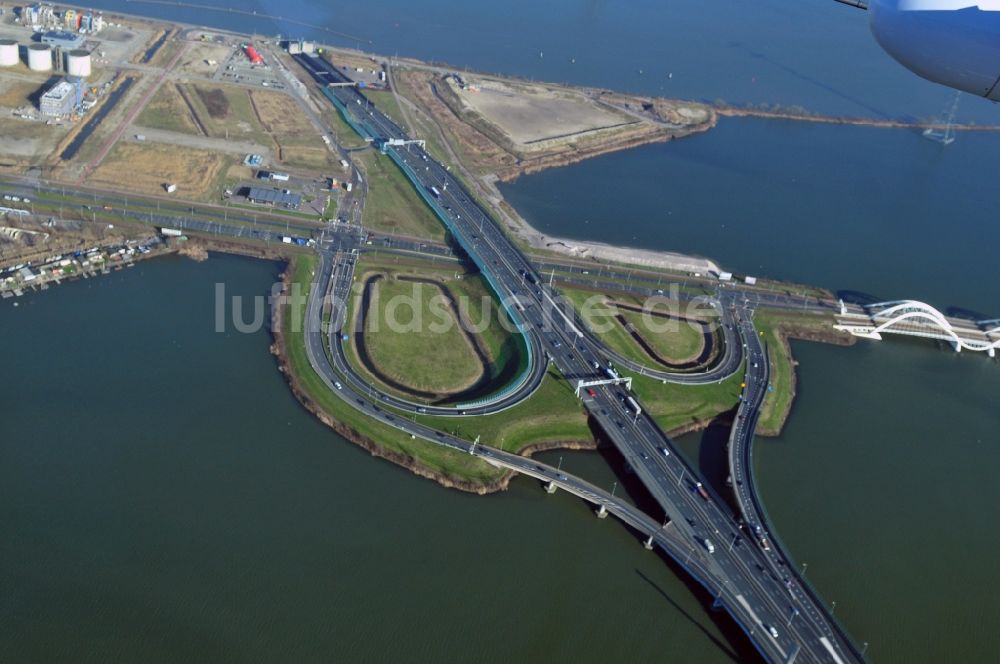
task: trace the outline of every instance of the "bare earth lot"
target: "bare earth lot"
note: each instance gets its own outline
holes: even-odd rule
[[[177,184],[179,198],[199,198],[218,189],[218,184],[225,175],[231,159],[216,152],[163,144],[119,143],[89,178],[88,183],[149,194],[164,194],[164,183]]]
[[[447,84],[465,106],[499,128],[521,149],[531,149],[533,144],[552,139],[569,138],[578,134],[591,132],[639,122],[633,118],[600,106],[585,96],[535,85],[510,84],[493,80],[480,81],[478,92],[463,90],[450,78]]]

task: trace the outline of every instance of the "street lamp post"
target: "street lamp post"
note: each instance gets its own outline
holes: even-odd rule
[[[805,578],[806,574],[807,567],[807,563],[804,562],[802,565],[802,575],[803,579]]]

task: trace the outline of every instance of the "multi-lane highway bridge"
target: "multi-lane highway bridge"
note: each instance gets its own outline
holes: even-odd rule
[[[614,513],[648,537],[648,546],[659,546],[716,597],[716,605],[728,611],[765,658],[772,661],[859,661],[863,658],[816,597],[805,591],[788,575],[791,565],[776,548],[769,552],[740,536],[740,517],[718,496],[712,493],[652,418],[631,408],[623,388],[613,384],[600,385],[583,399],[588,412],[632,468],[666,515],[664,525],[636,512],[633,507],[560,470],[502,452],[490,446],[459,440],[398,415],[412,406],[404,403],[387,409],[383,396],[358,387],[365,382],[351,377],[353,371],[343,357],[336,323],[343,320],[344,297],[353,279],[353,250],[330,241],[320,247],[321,262],[307,315],[318,321],[324,295],[333,294],[335,324],[325,331],[316,326],[307,335],[311,362],[333,391],[352,406],[389,425],[425,439],[479,456],[491,463],[546,480],[600,506],[600,513]],[[610,360],[606,347],[577,319],[574,310],[562,303],[556,290],[543,282],[536,268],[452,174],[420,146],[396,147],[411,138],[355,88],[326,84],[343,82],[343,76],[321,59],[305,55],[298,58],[344,118],[360,134],[376,143],[403,171],[502,301],[519,303],[506,309],[528,341],[539,349],[535,362],[552,362],[569,381],[602,378]],[[716,380],[735,371],[743,362],[742,345],[735,342],[735,302],[720,303],[728,355],[700,380]]]
[[[605,346],[539,273],[541,267],[561,270],[561,283],[585,285],[594,279],[585,269],[564,263],[538,264],[529,260],[456,178],[354,87],[342,85],[344,77],[321,59],[304,55],[297,59],[348,123],[394,161],[449,230],[461,253],[476,265],[521,331],[529,358],[523,373],[499,392],[477,402],[433,407],[378,390],[347,361],[341,335],[358,255],[371,249],[358,229],[367,187],[357,172],[352,172],[354,191],[344,208],[351,210],[355,224],[331,224],[319,231],[316,226],[202,205],[197,213],[175,203],[156,203],[156,208],[120,197],[93,194],[94,214],[98,208],[151,224],[255,240],[279,242],[286,232],[313,238],[319,261],[306,312],[306,348],[312,367],[332,391],[353,409],[410,435],[478,457],[491,464],[533,477],[594,503],[599,515],[613,514],[641,534],[647,547],[659,547],[715,597],[715,605],[728,611],[765,659],[772,661],[852,662],[864,659],[813,590],[801,579],[768,521],[754,484],[751,451],[757,420],[769,381],[767,352],[752,324],[755,305],[837,314],[837,329],[877,340],[883,333],[906,334],[949,342],[957,349],[984,351],[993,356],[1000,343],[1000,321],[975,323],[949,318],[925,304],[909,301],[856,307],[817,300],[776,292],[722,288],[711,301],[717,315],[723,352],[707,369],[689,373],[638,363]],[[551,362],[572,384],[601,380],[612,365],[665,381],[692,384],[716,382],[744,369],[745,387],[727,446],[735,510],[708,486],[652,418],[631,406],[625,388],[613,383],[596,384],[582,399],[590,416],[620,452],[662,510],[662,521],[564,471],[481,443],[463,440],[420,423],[415,414],[471,416],[501,411],[531,396]],[[377,250],[451,256],[452,249],[413,240],[389,238]],[[612,269],[607,275],[618,289],[645,296],[661,293],[660,284],[639,276],[626,285]],[[30,186],[41,197],[67,198],[67,189],[35,182]],[[321,325],[325,302],[332,304],[331,324]]]

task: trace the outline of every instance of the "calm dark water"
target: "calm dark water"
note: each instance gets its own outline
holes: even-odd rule
[[[1000,316],[1000,301],[995,288],[996,247],[1000,245],[1000,227],[990,206],[1000,135],[981,133],[964,135],[946,148],[910,131],[725,118],[715,130],[685,139],[607,155],[565,168],[545,171],[500,187],[505,196],[538,230],[551,235],[706,255],[737,271],[867,293],[882,300],[914,297],[942,307],[965,307]]]
[[[536,484],[520,480],[503,496],[480,498],[444,490],[355,448],[322,426],[293,399],[268,352],[269,334],[214,333],[214,283],[223,281],[231,295],[265,295],[276,276],[275,264],[218,256],[205,263],[161,258],[110,276],[66,285],[0,305],[0,367],[0,524],[0,646],[5,661],[451,661],[456,659],[495,662],[518,660],[610,661],[626,653],[645,661],[673,652],[687,661],[721,662],[748,655],[704,607],[706,602],[614,519],[599,522],[586,506],[562,493],[548,497]],[[568,458],[566,466],[609,485],[614,477],[597,454]]]
[[[290,397],[267,352],[268,337],[212,334],[211,284],[224,279],[232,292],[266,293],[274,274],[272,266],[227,258],[200,264],[159,261],[108,279],[61,287],[0,308],[4,381],[0,381],[1,642],[14,660],[304,659],[355,658],[604,660],[629,656],[715,661],[739,656],[699,599],[662,562],[642,551],[628,532],[562,495],[542,498],[531,483],[518,483],[506,496],[482,499],[447,492],[357,451],[317,424]],[[939,351],[925,344],[862,342],[850,350],[798,344],[800,397],[784,436],[758,445],[759,482],[780,535],[853,634],[877,661],[991,660],[997,650],[994,486],[998,484],[997,365],[982,358]],[[908,297],[1000,315],[992,251],[1000,238],[991,211],[997,137],[966,134],[945,150],[908,132],[734,120],[705,135],[524,178],[504,191],[524,215],[548,233],[704,253],[737,270],[891,297]],[[862,13],[827,2],[780,1],[464,3],[453,1],[240,4],[372,39],[369,49],[538,78],[680,97],[803,106],[816,111],[876,117],[924,117],[943,111],[952,93],[902,71],[872,43]],[[306,34],[301,27],[228,14],[118,1],[93,5],[263,33]],[[608,484],[614,479],[599,455],[567,455],[566,466]],[[965,96],[958,119],[996,123],[996,107]],[[694,435],[680,443],[710,471],[711,445]]]
[[[359,47],[386,55],[399,54],[487,71],[657,95],[741,103],[795,105],[829,113],[881,117],[926,117],[942,114],[953,96],[947,89],[918,80],[881,51],[870,34],[865,13],[825,0],[760,0],[752,3],[739,0],[554,0],[513,0],[502,3],[466,2],[459,0],[400,0],[319,2],[315,0],[259,1],[204,0],[201,4],[267,13],[358,37],[350,40],[303,25],[220,12],[122,0],[97,0],[92,6],[268,35],[312,37],[342,46]],[[958,119],[997,123],[993,107],[983,100],[965,97]]]
[[[869,641],[871,660],[891,662],[994,661],[1000,642],[994,618],[1000,614],[1000,570],[996,563],[1000,506],[992,494],[1000,483],[1000,418],[996,395],[1000,392],[1000,366],[977,357],[931,351],[922,343],[862,343],[849,350],[803,343],[793,348],[803,367],[794,415],[780,439],[757,441],[756,464],[764,500],[782,538],[826,600],[836,602],[836,613],[859,644]]]

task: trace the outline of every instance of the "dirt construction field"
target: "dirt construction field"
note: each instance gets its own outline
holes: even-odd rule
[[[222,46],[210,43],[192,45],[178,64],[177,71],[182,74],[187,75],[211,77],[232,52],[232,47]],[[216,63],[209,65],[209,60]]]
[[[241,87],[221,85],[167,84],[160,89],[137,120],[136,126],[237,141],[247,141],[267,146],[273,145],[272,152],[277,158],[270,166],[312,169],[327,169],[336,162],[335,156],[321,140],[319,132],[312,124],[295,99],[285,94],[267,90],[248,90]]]
[[[167,83],[158,90],[137,119],[136,124],[143,127],[167,130],[191,134],[204,135],[192,115],[186,102],[175,85]]]
[[[461,89],[452,78],[447,83],[463,104],[497,127],[522,149],[531,149],[533,144],[556,138],[567,138],[571,136],[634,123],[634,119],[602,107],[582,95],[524,84],[511,85],[500,81],[488,80],[477,82],[478,92]]]
[[[113,188],[151,194],[165,194],[164,184],[177,184],[178,196],[188,199],[200,197],[217,189],[232,159],[214,152],[161,144],[151,145],[132,143],[119,143],[89,178],[89,183],[109,186]]]

